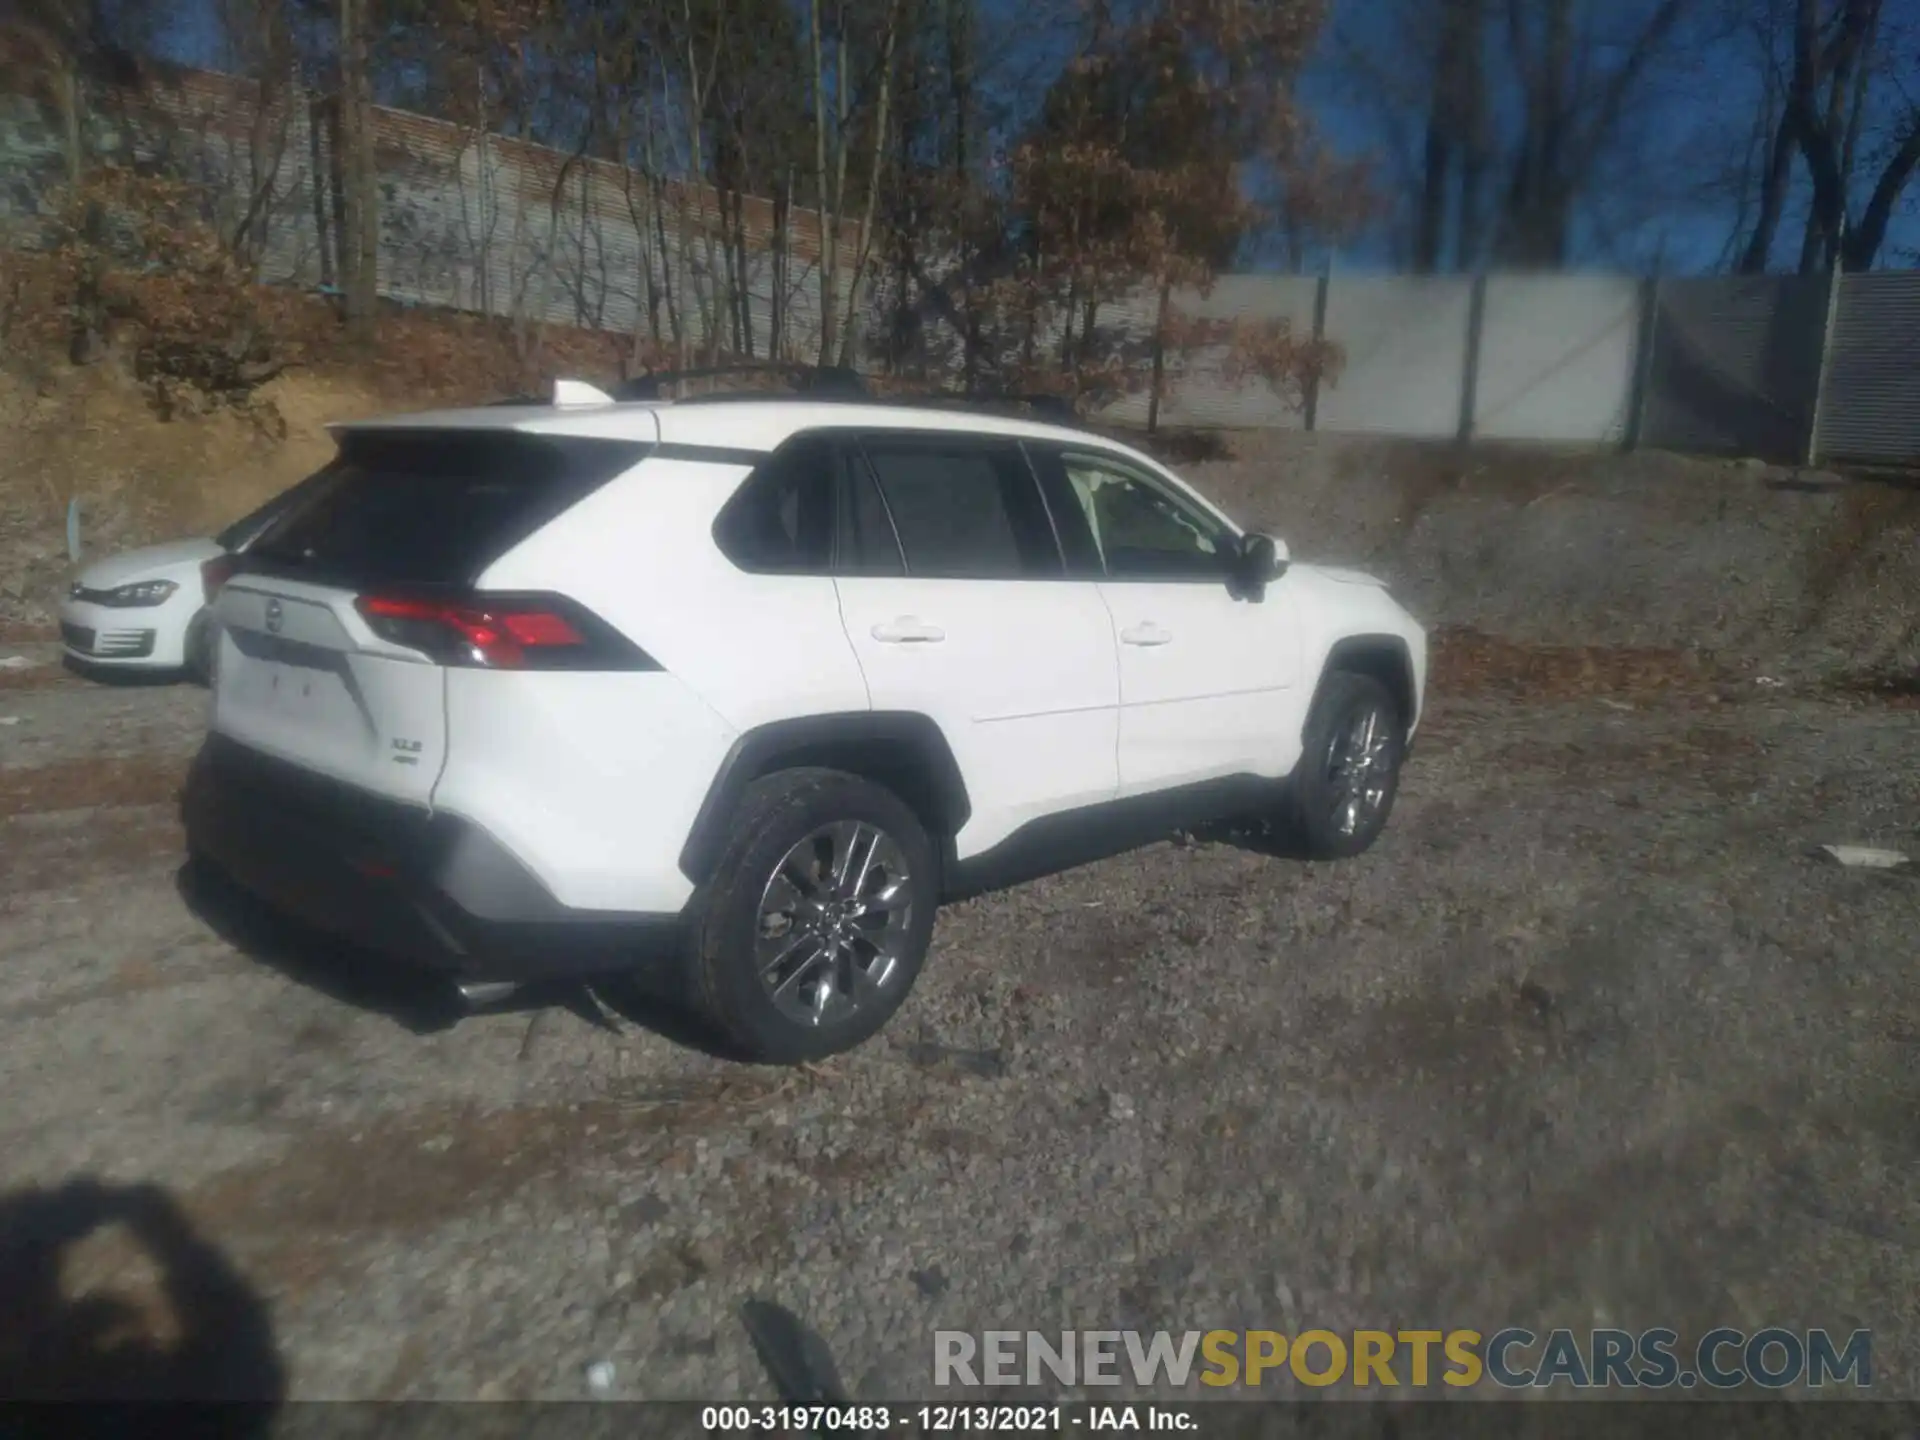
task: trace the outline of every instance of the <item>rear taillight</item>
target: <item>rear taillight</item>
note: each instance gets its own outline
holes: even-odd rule
[[[643,651],[585,609],[561,597],[545,595],[469,595],[456,598],[374,594],[359,597],[354,605],[375,634],[392,643],[418,650],[447,665],[502,669],[649,670],[659,668]]]
[[[220,590],[237,569],[237,556],[227,553],[204,562],[200,568],[205,602],[211,604],[217,596]]]

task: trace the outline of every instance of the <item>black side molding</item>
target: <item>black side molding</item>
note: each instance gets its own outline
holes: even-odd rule
[[[1166,838],[1176,831],[1256,814],[1276,806],[1285,795],[1289,781],[1242,773],[1157,792],[1093,805],[1036,818],[987,850],[963,860],[953,859],[949,840],[942,900],[946,904],[979,896],[1122,854]]]
[[[747,786],[774,770],[816,766],[846,770],[885,783],[917,810],[938,840],[954,836],[972,814],[964,779],[944,734],[930,717],[917,712],[863,711],[818,715],[774,722],[742,734],[723,758],[681,851],[678,868],[697,886],[710,878],[727,841],[729,822]]]

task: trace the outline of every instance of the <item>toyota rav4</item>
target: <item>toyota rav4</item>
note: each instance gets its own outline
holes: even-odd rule
[[[1375,579],[1290,561],[1279,541],[1242,529],[1153,458],[1084,428],[943,405],[740,395],[632,403],[565,381],[553,399],[339,426],[336,457],[301,499],[247,550],[217,596],[220,645],[210,727],[183,799],[191,856],[283,910],[367,946],[444,970],[466,989],[670,965],[713,1022],[746,1057],[789,1064],[840,1052],[871,1036],[900,1007],[922,967],[938,906],[1105,857],[1208,822],[1250,819],[1286,829],[1307,858],[1355,857],[1381,833],[1423,701],[1425,632]]]

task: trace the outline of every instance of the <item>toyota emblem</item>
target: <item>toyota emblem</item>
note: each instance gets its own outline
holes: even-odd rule
[[[278,634],[281,630],[283,622],[283,608],[280,601],[276,599],[269,599],[266,604],[265,611],[265,624],[269,633]]]

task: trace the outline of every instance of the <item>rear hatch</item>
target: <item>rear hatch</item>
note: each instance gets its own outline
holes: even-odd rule
[[[370,428],[343,431],[337,457],[239,559],[217,602],[223,629],[212,720],[214,731],[257,750],[387,797],[426,805],[444,763],[447,737],[445,682],[447,667],[568,668],[619,662],[622,640],[561,595],[487,595],[473,588],[488,566],[570,507],[644,457],[648,447],[638,442],[489,428],[412,430]]]

